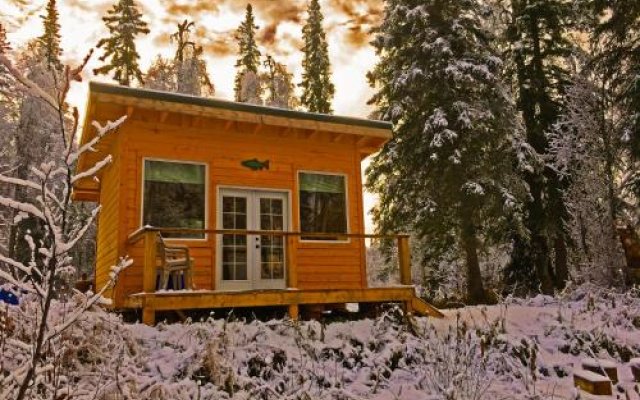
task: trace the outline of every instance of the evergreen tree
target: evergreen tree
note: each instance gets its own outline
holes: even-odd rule
[[[191,29],[196,25],[186,19],[182,23],[178,24],[178,31],[171,36],[171,40],[176,42],[177,48],[174,60],[174,66],[176,74],[176,92],[199,96],[213,94],[214,88],[207,72],[206,62],[202,58],[203,49],[190,39]]]
[[[0,23],[0,54],[7,54],[11,49],[11,47],[8,41],[7,37],[7,33],[5,28],[1,22]]]
[[[510,93],[501,81],[502,63],[489,45],[490,36],[481,26],[482,9],[479,2],[472,0],[445,1],[441,0],[388,0],[384,20],[372,42],[381,60],[369,75],[370,84],[378,90],[372,100],[382,118],[394,123],[394,136],[374,159],[368,171],[368,188],[380,196],[379,206],[374,210],[374,218],[380,231],[410,230],[430,245],[427,250],[435,264],[453,247],[464,260],[468,302],[483,302],[485,296],[479,261],[479,253],[484,245],[505,241],[508,228],[519,225],[519,205],[526,193],[525,186],[515,170],[519,158],[524,159],[528,148],[522,141]]]
[[[627,151],[626,157],[628,168],[623,174],[629,177],[628,182],[637,199],[630,198],[624,199],[636,205],[640,194],[640,173],[638,173],[640,162],[640,2],[633,0],[603,1],[598,0],[590,0],[591,14],[592,44],[594,48],[594,59],[590,67],[594,67],[601,77],[603,94],[607,95],[611,108],[608,116],[618,117],[612,124],[616,130],[616,134],[625,143]]]
[[[609,288],[616,283],[623,283],[619,272],[625,270],[623,251],[617,230],[617,197],[620,189],[616,183],[620,172],[617,165],[622,158],[620,153],[621,147],[615,131],[603,118],[603,110],[607,109],[605,96],[599,87],[591,81],[589,74],[585,72],[575,77],[565,96],[566,105],[565,111],[550,133],[550,143],[553,165],[567,185],[563,198],[572,216],[568,223],[569,233],[573,243],[569,252],[573,263],[572,278],[575,282],[593,282]]]
[[[121,85],[129,86],[134,79],[143,84],[143,77],[138,63],[139,55],[136,49],[135,40],[137,35],[150,33],[146,23],[142,19],[142,15],[133,0],[119,0],[103,19],[109,31],[111,36],[100,40],[97,47],[104,47],[104,53],[100,58],[101,62],[111,58],[108,63],[94,70],[95,74],[107,74],[113,71],[113,78]]]
[[[266,105],[273,107],[291,109],[295,107],[296,103],[296,99],[293,93],[294,87],[292,80],[292,74],[289,73],[284,65],[275,61],[272,57],[268,55],[264,63],[267,70],[262,76],[262,80],[265,84],[268,94]]]
[[[13,80],[4,66],[0,65],[0,99],[7,95],[11,86]],[[0,55],[8,55],[11,50],[11,47],[8,41],[7,37],[7,33],[5,28],[0,21]]]
[[[301,103],[308,111],[328,114],[332,113],[331,103],[335,92],[335,88],[331,80],[330,62],[328,52],[328,47],[324,31],[322,25],[323,17],[318,0],[311,0],[308,10],[308,18],[303,30],[303,37],[305,44],[302,50],[304,52],[302,81],[301,86],[303,90],[301,99]]]
[[[15,145],[14,134],[17,123],[17,116],[18,102],[16,98],[19,92],[15,87],[15,82],[3,65],[0,65],[0,171],[11,171],[15,166]],[[0,251],[4,254],[8,254],[10,235],[14,224],[12,210],[6,207],[0,206]],[[11,49],[4,26],[0,23],[0,55],[7,57]],[[0,196],[14,196],[14,189],[8,185],[0,185]]]
[[[245,103],[260,105],[264,104],[262,97],[262,80],[259,75],[251,71],[247,71],[241,75],[240,87],[240,91],[238,96],[237,101]]]
[[[46,101],[34,94],[28,92],[15,99],[18,103],[18,115],[14,131],[15,161],[13,176],[26,181],[34,177],[32,169],[40,167],[49,154],[59,154],[64,148],[61,135],[52,135],[51,132],[62,132],[62,126],[58,115],[53,110]],[[29,43],[20,56],[19,69],[25,72],[25,76],[40,87],[53,98],[57,98],[60,91],[58,85],[62,80],[62,71],[50,66],[45,48],[37,38]],[[15,222],[11,227],[8,246],[8,254],[12,257],[25,261],[29,259],[30,249],[28,243],[24,241],[25,233],[30,232],[36,239],[42,237],[44,226],[35,218],[28,216],[24,218],[12,214]],[[20,186],[15,186],[14,198],[27,203],[32,203],[37,200],[28,197],[26,188]]]
[[[515,77],[518,108],[524,121],[527,141],[540,156],[547,157],[549,152],[549,143],[547,134],[562,113],[564,91],[570,79],[568,67],[573,51],[573,45],[567,36],[573,26],[571,5],[563,0],[511,0],[511,19],[506,33],[511,49],[512,60]],[[562,288],[568,277],[566,232],[565,221],[569,218],[563,199],[563,186],[554,170],[546,165],[539,165],[536,169],[525,172],[525,178],[530,189],[531,199],[528,203],[526,225],[530,233],[530,241],[516,235],[515,248],[506,278],[510,283],[551,294],[555,288]]]
[[[46,9],[46,15],[42,16],[44,27],[44,33],[38,40],[43,50],[44,56],[49,67],[53,67],[61,70],[62,66],[60,58],[62,53],[60,43],[60,25],[58,21],[59,17],[57,9],[56,0],[49,0]]]
[[[175,92],[177,87],[176,82],[176,74],[175,67],[172,61],[164,58],[158,55],[147,71],[144,78],[144,88],[169,92]]]
[[[255,37],[255,31],[259,28],[255,23],[254,15],[251,4],[247,4],[245,19],[240,25],[236,32],[235,38],[238,44],[239,50],[239,57],[235,65],[237,70],[235,80],[235,97],[236,101],[242,101],[243,81],[248,79],[243,76],[249,72],[257,77],[260,60],[260,54]],[[260,89],[258,84],[258,91]]]

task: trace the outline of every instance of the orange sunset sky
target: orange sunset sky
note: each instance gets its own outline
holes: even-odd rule
[[[171,58],[175,50],[168,39],[177,24],[185,19],[193,20],[196,25],[195,40],[203,46],[209,74],[216,88],[215,98],[232,99],[236,47],[232,36],[244,16],[246,1],[228,0],[136,0],[152,33],[136,40],[144,71],[158,54]],[[373,49],[368,42],[372,39],[371,29],[381,21],[383,8],[382,0],[321,0],[333,74],[336,91],[333,106],[336,114],[365,117],[369,114],[371,108],[365,104],[373,92],[366,80],[366,72],[371,69],[377,60]],[[300,82],[302,54],[302,26],[306,18],[307,0],[252,0],[258,28],[257,38],[263,54],[269,54],[288,67],[296,83]],[[101,18],[116,0],[58,0],[64,61],[75,65],[102,37],[108,34]],[[18,49],[28,41],[42,34],[42,20],[46,0],[0,0],[0,18],[7,28],[8,38],[14,49]],[[84,83],[73,84],[69,100],[82,111],[88,80],[111,81],[107,76],[93,76],[91,70],[99,64],[99,51],[93,57],[86,71]],[[365,204],[369,209],[375,200],[371,195],[365,194]],[[371,230],[371,218],[367,217],[367,229]]]

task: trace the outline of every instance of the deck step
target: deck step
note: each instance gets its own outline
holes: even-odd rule
[[[617,365],[614,361],[590,358],[586,358],[582,360],[582,368],[589,371],[602,375],[607,376],[614,384],[618,382],[618,376]]]
[[[411,307],[414,312],[422,316],[429,316],[437,318],[444,318],[444,314],[436,308],[428,303],[422,299],[414,295],[411,300]]]
[[[599,395],[612,395],[612,382],[608,377],[586,370],[575,370],[573,374],[575,386],[590,394]]]

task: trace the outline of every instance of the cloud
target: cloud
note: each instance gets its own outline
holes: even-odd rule
[[[267,21],[267,23],[271,25],[283,22],[288,22],[301,23],[303,14],[306,12],[306,2],[302,1],[268,1],[263,0],[251,2],[257,16]]]
[[[329,31],[344,26],[347,30],[345,37],[348,44],[354,47],[359,48],[368,44],[371,39],[371,30],[381,22],[383,15],[383,4],[381,0],[330,0],[329,4],[335,11],[347,17],[347,20],[329,27]]]
[[[193,17],[194,16],[204,12],[214,13],[218,12],[219,9],[215,2],[208,0],[198,0],[194,1],[189,1],[182,3],[181,2],[169,3],[166,10],[169,15],[182,14]]]
[[[230,55],[236,52],[236,45],[234,39],[234,31],[212,32],[202,25],[196,27],[194,38],[196,44],[203,47],[204,53],[210,56],[215,56],[222,57]]]
[[[76,10],[85,13],[97,14],[101,16],[105,15],[109,9],[113,7],[113,1],[109,0],[94,1],[78,0],[65,0],[65,6]]]

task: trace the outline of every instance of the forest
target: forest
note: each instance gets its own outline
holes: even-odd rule
[[[440,306],[492,304],[515,298],[547,299],[561,309],[563,292],[583,286],[593,288],[605,302],[617,297],[636,305],[638,271],[626,258],[622,238],[637,242],[640,176],[640,1],[630,0],[385,0],[382,18],[371,33],[378,62],[366,75],[373,92],[370,118],[393,122],[393,138],[371,159],[365,173],[367,190],[379,199],[372,212],[377,233],[410,233],[412,241],[414,280],[424,298]],[[116,317],[95,317],[104,287],[83,295],[72,289],[75,281],[91,275],[95,256],[95,222],[101,207],[71,201],[74,181],[96,176],[111,161],[108,157],[81,174],[75,170],[75,161],[125,120],[93,124],[99,134],[94,143],[78,146],[79,111],[67,102],[70,86],[84,82],[88,60],[96,56],[100,63],[92,75],[123,85],[207,97],[215,96],[215,81],[234,80],[234,101],[325,114],[333,113],[334,86],[320,0],[309,0],[302,30],[302,79],[297,83],[284,64],[261,48],[254,9],[248,3],[244,19],[235,32],[237,55],[235,78],[211,74],[196,36],[197,15],[176,25],[169,42],[176,53],[170,59],[159,55],[144,72],[135,40],[151,33],[142,7],[133,0],[117,0],[101,20],[109,34],[85,50],[88,56],[69,65],[63,64],[58,2],[49,0],[42,16],[42,35],[14,48],[0,14],[0,294],[4,310],[0,312],[0,398],[56,398],[74,374],[60,369],[77,334],[76,324],[99,325]],[[371,280],[392,280],[393,248],[383,241],[370,244]],[[296,325],[290,333],[301,348],[318,338],[309,324],[306,338]],[[113,270],[110,285],[131,262],[125,258]],[[600,310],[581,296],[572,299],[594,313]],[[217,389],[235,391],[235,383],[210,381]],[[20,312],[8,308],[17,297],[28,299]],[[209,369],[233,367],[210,360]],[[626,361],[639,350],[633,346],[622,357]],[[343,393],[330,392],[327,398],[350,398]],[[92,342],[104,355],[112,351]],[[119,333],[103,327],[112,339]],[[314,363],[325,356],[313,354]]]

